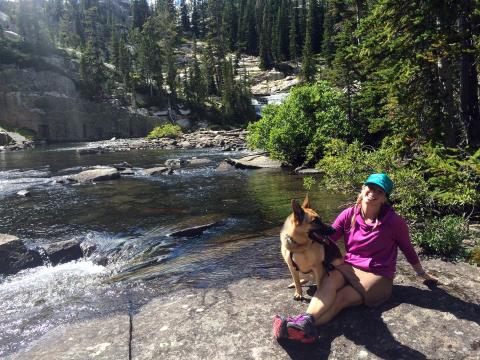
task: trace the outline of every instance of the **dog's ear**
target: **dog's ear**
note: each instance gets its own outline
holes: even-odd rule
[[[302,207],[305,208],[310,208],[310,203],[308,193],[307,193],[303,202]]]
[[[292,207],[293,211],[294,217],[295,222],[298,224],[302,223],[305,215],[305,213],[301,206],[300,206],[296,200],[292,199],[291,202]]]

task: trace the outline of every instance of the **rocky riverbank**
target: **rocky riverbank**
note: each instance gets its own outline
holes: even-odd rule
[[[80,154],[87,154],[111,152],[122,152],[134,150],[157,149],[168,149],[166,150],[179,149],[220,148],[223,151],[238,151],[246,149],[246,136],[248,132],[242,129],[228,130],[220,130],[216,131],[212,130],[201,129],[191,133],[186,133],[181,135],[177,138],[145,139],[113,139],[106,141],[95,142],[91,143],[86,147],[76,150]]]
[[[204,289],[193,288],[172,292],[156,298],[134,312],[117,314],[101,318],[59,326],[20,352],[7,357],[7,359],[126,359],[263,359],[476,359],[480,358],[480,296],[478,289],[480,282],[480,268],[463,263],[456,264],[435,260],[424,260],[425,267],[440,278],[440,286],[430,288],[420,283],[404,259],[400,259],[392,298],[376,310],[362,306],[346,310],[329,324],[320,329],[319,342],[312,346],[276,342],[271,335],[271,320],[276,313],[291,315],[304,311],[307,305],[292,300],[292,290],[285,288],[290,281],[286,270],[283,278],[274,280],[247,278],[225,285]]]

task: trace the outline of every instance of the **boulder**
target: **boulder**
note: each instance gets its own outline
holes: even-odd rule
[[[172,168],[180,168],[186,165],[187,163],[188,162],[184,159],[176,158],[178,159],[167,159],[165,162],[165,166]]]
[[[0,234],[0,274],[8,275],[17,273],[21,270],[42,265],[42,260],[40,255],[36,252],[27,248],[23,242],[18,237],[5,234]]]
[[[153,167],[155,168],[151,168],[145,169],[143,170],[146,175],[155,176],[163,174],[169,174],[173,173],[173,170],[169,167]]]
[[[83,171],[75,175],[67,176],[67,180],[75,182],[82,183],[100,181],[114,180],[120,178],[120,174],[117,169],[108,167],[109,168],[101,168]]]
[[[245,169],[250,169],[271,168],[276,168],[278,169],[283,167],[283,165],[280,161],[271,159],[264,155],[252,155],[250,156],[244,157],[240,159],[225,159],[226,162],[233,165],[238,168]]]
[[[306,168],[302,169],[298,169],[300,170],[295,169],[295,173],[298,174],[305,175],[309,175],[320,174],[321,172],[320,170],[312,168]]]
[[[216,169],[216,171],[222,172],[226,171],[230,171],[235,169],[235,166],[225,161],[221,161],[223,162],[220,162]]]
[[[6,132],[0,131],[0,146],[4,146],[9,144],[13,142],[13,140],[10,135]]]
[[[197,166],[201,165],[205,165],[211,163],[211,160],[206,158],[193,158],[188,160],[187,161],[188,165]]]
[[[65,263],[79,259],[83,257],[83,253],[80,241],[72,240],[68,240],[66,241],[62,241],[41,246],[53,266],[60,264]]]

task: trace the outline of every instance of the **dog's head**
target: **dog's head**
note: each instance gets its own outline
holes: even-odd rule
[[[288,219],[284,227],[284,231],[290,240],[288,242],[290,243],[288,247],[292,249],[304,246],[310,244],[312,239],[330,235],[335,232],[332,227],[323,223],[320,217],[310,206],[309,198],[307,194],[301,206],[299,204],[296,200],[292,200],[291,202],[293,213]]]

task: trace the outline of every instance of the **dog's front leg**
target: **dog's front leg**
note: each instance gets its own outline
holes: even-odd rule
[[[294,300],[298,301],[303,299],[303,292],[299,274],[299,272],[289,260],[288,263],[287,263],[293,279],[295,288],[294,299]]]
[[[325,271],[324,271],[323,267],[319,267],[321,268],[317,268],[313,269],[314,276],[315,280],[315,284],[317,288],[317,290],[319,289],[324,276]]]

